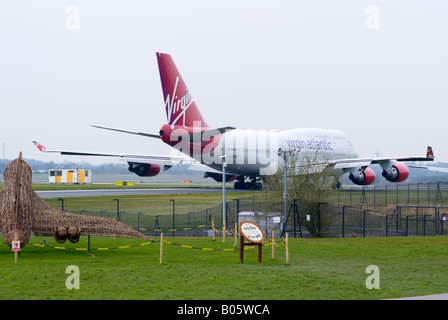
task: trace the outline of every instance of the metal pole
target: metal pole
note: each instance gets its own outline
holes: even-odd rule
[[[62,202],[61,207],[61,211],[64,211],[64,199],[62,198],[57,199]]]
[[[173,218],[172,216],[173,223],[172,227],[173,231],[173,238],[175,235],[175,230],[174,232],[175,228],[175,200],[173,199],[169,200],[173,202]]]
[[[238,198],[239,199],[234,199],[232,200],[237,201],[237,206],[236,215],[237,227],[239,224],[239,203],[240,199]]]
[[[226,223],[226,175],[225,171],[226,165],[225,159],[226,155],[222,155],[224,156],[221,156],[222,162],[222,192],[223,196],[222,205],[222,216],[223,226],[225,229]]]
[[[284,201],[284,231],[286,231],[287,215],[287,200],[288,196],[287,189],[287,150],[283,151],[284,169],[284,195],[283,193]]]
[[[117,201],[117,221],[121,221],[121,219],[119,209],[119,199],[114,199],[112,200]]]

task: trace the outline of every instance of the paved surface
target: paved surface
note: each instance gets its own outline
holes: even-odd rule
[[[42,198],[56,198],[77,197],[100,196],[113,196],[136,195],[164,194],[182,194],[205,193],[211,193],[222,192],[222,189],[216,188],[162,188],[158,189],[109,189],[87,190],[62,190],[40,191],[35,192]]]

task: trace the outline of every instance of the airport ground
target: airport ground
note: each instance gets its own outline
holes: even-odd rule
[[[37,236],[23,249],[16,265],[10,248],[4,244],[0,245],[0,266],[2,273],[0,299],[77,300],[138,300],[142,299],[149,300],[374,300],[437,294],[448,292],[448,274],[446,267],[448,260],[448,236],[430,237],[357,238],[331,239],[289,239],[289,265],[285,265],[285,246],[280,238],[272,260],[270,244],[263,247],[263,260],[258,264],[256,249],[245,250],[244,264],[239,262],[239,253],[231,240],[224,242],[207,238],[165,238],[162,264],[160,264],[160,243],[157,238],[152,244],[139,240],[92,237],[91,242],[91,251],[81,250],[87,248],[87,238],[83,237],[79,244],[63,244],[64,249],[52,239],[47,237],[47,247],[33,245],[42,242]],[[65,286],[68,275],[65,269],[73,264],[79,268],[80,289],[70,289]],[[378,288],[367,288],[370,275],[369,266],[376,266],[378,270]]]

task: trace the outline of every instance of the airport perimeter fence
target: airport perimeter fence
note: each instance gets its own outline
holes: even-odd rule
[[[375,186],[354,186],[342,188],[338,190],[337,195],[332,198],[332,203],[336,203],[340,206],[348,205],[354,207],[363,206],[374,209],[392,206],[405,205],[435,205],[444,203],[448,205],[448,182],[430,182],[428,183],[414,183],[404,184],[400,183]]]
[[[109,203],[104,210],[95,211],[81,210],[66,210],[73,213],[93,215],[109,218],[120,221],[147,235],[157,237],[162,232],[168,236],[210,236],[222,237],[222,231],[226,236],[233,237],[237,224],[244,219],[258,223],[268,239],[274,230],[276,237],[283,237],[286,231],[293,237],[369,237],[447,235],[448,231],[448,184],[417,184],[396,186],[361,188],[352,188],[339,190],[331,197],[331,203],[308,203],[295,199],[288,199],[286,216],[283,199],[267,203],[263,192],[255,196],[233,199],[226,202],[225,231],[223,227],[224,219],[222,203],[205,209],[181,212],[173,200],[171,209],[159,214],[153,214],[150,203],[144,205],[145,211],[120,210],[117,198],[116,209]]]
[[[402,236],[423,236],[448,235],[448,206],[415,206],[400,205],[395,207],[390,211],[367,209],[362,207],[340,206],[326,203],[312,204],[297,201],[296,208],[292,213],[296,215],[292,223],[288,220],[287,231],[295,237],[379,237]]]

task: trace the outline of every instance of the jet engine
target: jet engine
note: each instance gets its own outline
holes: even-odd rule
[[[69,227],[68,229],[67,227],[68,236],[68,240],[72,243],[78,243],[79,241],[81,229],[77,227]]]
[[[391,182],[402,182],[406,180],[409,176],[409,168],[405,165],[401,163],[394,163],[390,168],[386,169],[383,170],[382,175],[385,179]]]
[[[67,228],[63,227],[59,227],[55,230],[54,235],[55,240],[60,243],[64,243],[68,239],[70,242],[75,243],[79,242],[80,234],[81,229],[78,227],[74,227],[72,226]]]
[[[354,173],[350,173],[349,178],[352,182],[358,185],[368,185],[372,184],[375,180],[375,173],[371,168],[367,168],[363,170],[358,170],[358,171]]]
[[[55,231],[54,233],[54,237],[56,241],[60,243],[64,243],[67,240],[68,236],[67,232],[67,228],[62,227],[58,227]]]
[[[158,175],[160,173],[161,167],[159,164],[154,164],[138,163],[128,162],[129,166],[128,170],[136,174],[141,177],[145,176],[146,177],[150,177]]]

